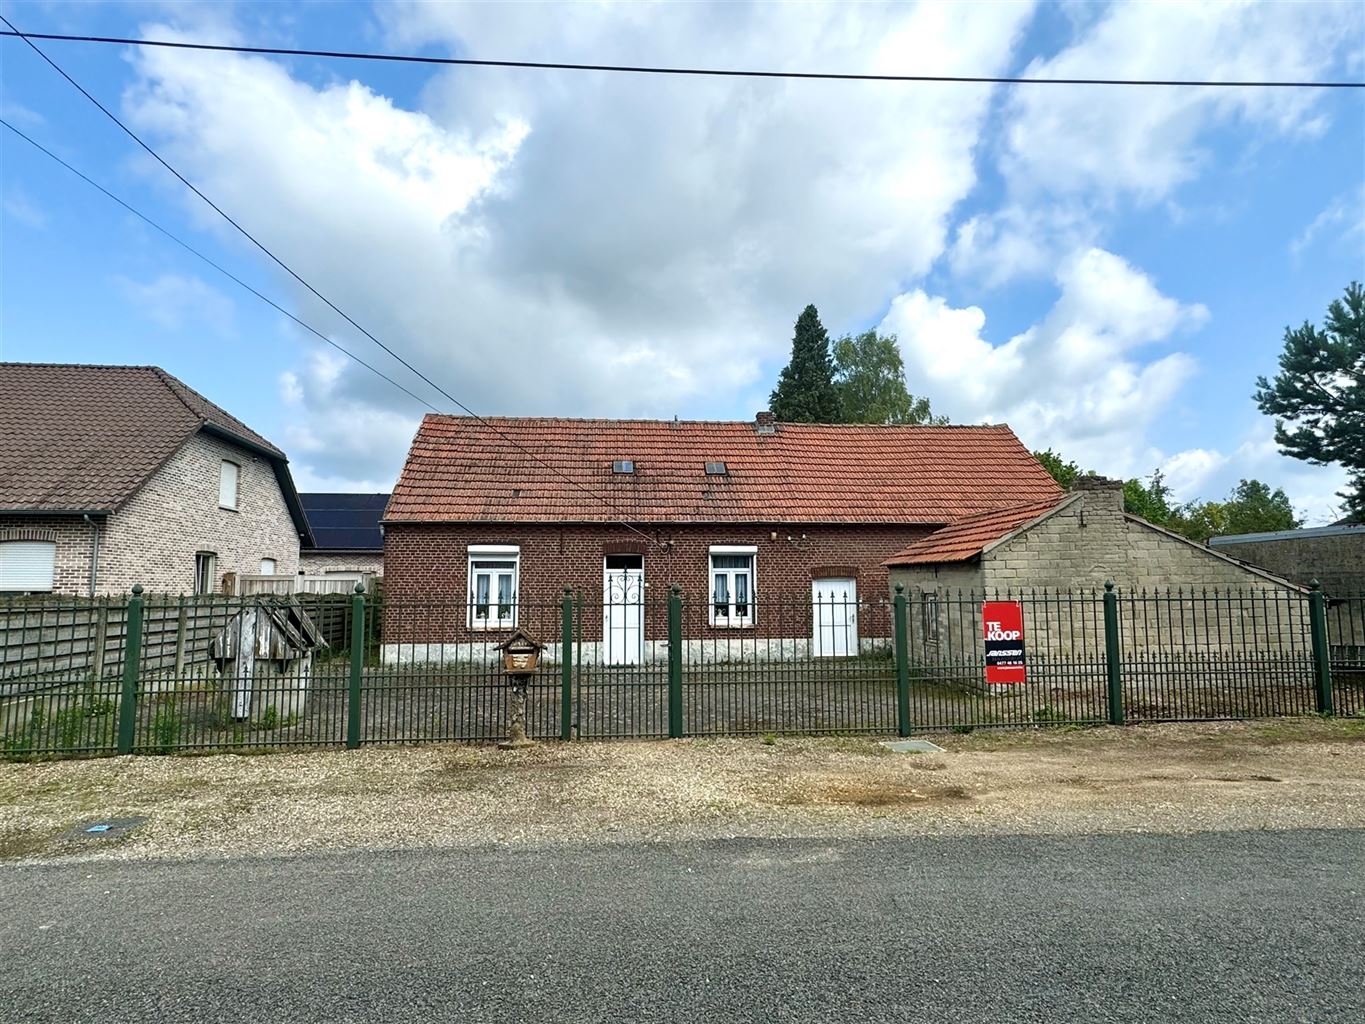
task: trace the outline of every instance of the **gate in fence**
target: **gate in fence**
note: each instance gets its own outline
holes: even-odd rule
[[[526,727],[531,737],[569,739],[831,733],[884,734],[1024,726],[1227,719],[1310,713],[1365,714],[1365,596],[1325,598],[1320,592],[1181,590],[1028,590],[1005,594],[921,590],[872,600],[837,584],[786,598],[730,593],[694,600],[678,590],[651,592],[629,566],[610,567],[599,594],[566,591],[554,601],[528,602],[508,592],[460,603],[441,598],[322,594],[187,598],[133,596],[117,600],[27,599],[0,601],[0,752],[11,757],[457,741],[490,742],[506,736],[509,696],[498,647],[515,626],[546,645],[527,690]],[[989,685],[983,604],[988,599],[1017,604],[1026,664],[1023,683]]]

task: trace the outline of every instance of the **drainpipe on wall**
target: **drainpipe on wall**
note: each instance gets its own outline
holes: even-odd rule
[[[99,548],[100,529],[98,523],[88,514],[84,514],[83,519],[90,525],[92,533],[88,592],[88,596],[93,598],[96,594]]]

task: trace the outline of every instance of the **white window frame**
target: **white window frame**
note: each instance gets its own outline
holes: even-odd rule
[[[467,588],[468,600],[467,625],[471,630],[502,630],[516,628],[519,597],[520,548],[516,545],[467,545]],[[501,595],[500,580],[510,576],[510,602],[505,605],[498,600]],[[479,576],[487,577],[486,589],[480,591]],[[475,566],[484,562],[505,564],[493,566]],[[486,609],[483,615],[479,613],[481,608]],[[482,604],[479,600],[481,595],[485,599]]]
[[[260,575],[273,575],[277,574],[278,563],[276,558],[270,557],[263,557],[260,562]]]
[[[38,548],[46,549],[47,557],[45,567],[40,567],[38,573],[20,577],[15,566],[11,565],[9,575],[5,577],[0,577],[0,593],[18,594],[51,593],[54,589],[56,542],[44,540],[15,540],[0,541],[0,552],[7,548],[14,554],[21,546],[30,550],[30,554]]]
[[[223,459],[220,463],[219,494],[218,499],[220,509],[237,511],[239,506],[241,465],[231,460]],[[228,467],[232,467],[232,485],[230,497],[230,503],[225,498],[226,485],[228,477]]]
[[[757,545],[712,545],[708,554],[708,617],[711,625],[719,627],[744,628],[753,626],[755,619],[755,607],[757,588]],[[717,568],[714,559],[718,556],[746,556],[750,559],[748,568]],[[734,598],[737,594],[736,576],[747,575],[748,600],[742,614],[737,611]],[[727,613],[718,612],[719,580],[722,576],[725,581],[725,592],[727,596]]]
[[[216,552],[201,550],[195,553],[194,584],[193,588],[196,595],[215,594],[218,583],[217,572],[217,556]],[[201,573],[201,565],[206,569],[206,573]]]

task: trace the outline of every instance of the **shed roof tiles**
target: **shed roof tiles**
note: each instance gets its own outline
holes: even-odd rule
[[[895,554],[882,564],[889,566],[963,562],[981,554],[986,547],[1056,508],[1064,498],[1060,494],[1052,498],[1018,504],[966,517],[940,529]]]

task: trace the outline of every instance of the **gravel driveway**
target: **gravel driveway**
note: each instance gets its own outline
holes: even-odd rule
[[[483,747],[378,748],[259,756],[129,757],[67,762],[0,764],[0,859],[171,858],[331,849],[433,848],[755,837],[859,838],[983,833],[1039,834],[1365,827],[1365,721],[1303,719],[1251,723],[978,733],[941,739],[945,754],[893,754],[872,739],[742,739],[546,744],[516,754]],[[70,834],[81,823],[134,816],[148,819],[125,835],[101,839]]]

